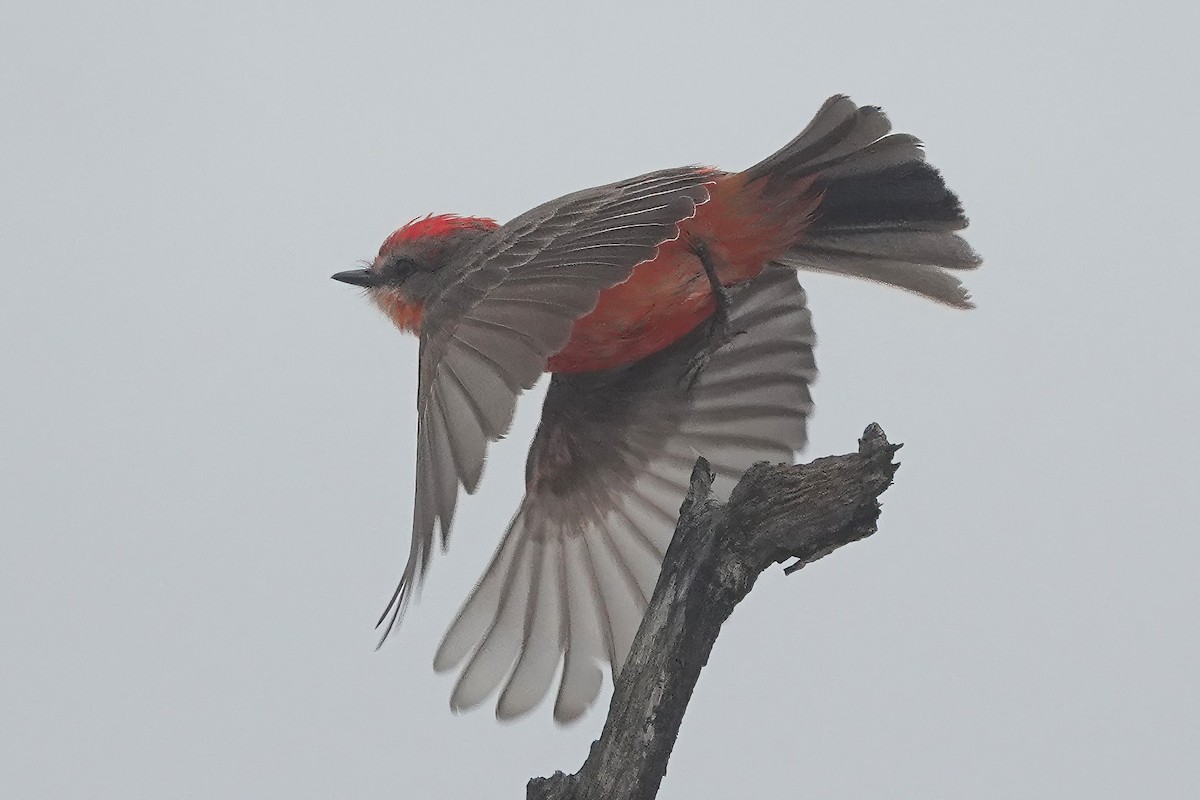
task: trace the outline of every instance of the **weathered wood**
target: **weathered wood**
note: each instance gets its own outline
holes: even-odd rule
[[[790,573],[848,543],[874,534],[880,511],[878,496],[890,485],[898,465],[891,459],[900,445],[891,445],[877,423],[865,430],[857,453],[823,458],[798,466],[757,464],[744,475],[724,505],[711,497],[712,474],[705,459],[698,460],[674,537],[666,553],[660,577],[629,656],[617,679],[604,730],[578,773],[531,779],[526,792],[528,800],[649,800],[656,795],[692,691],[725,619],[752,587],[759,574],[772,564],[795,559],[785,570]]]

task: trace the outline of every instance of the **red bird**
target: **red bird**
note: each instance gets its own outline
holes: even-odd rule
[[[975,268],[981,260],[956,232],[968,225],[960,204],[911,135],[893,133],[882,111],[836,95],[824,104],[808,127],[776,154],[737,174],[697,166],[665,170],[567,195],[500,225],[490,219],[444,215],[414,220],[390,235],[369,267],[332,276],[363,288],[399,328],[420,335],[416,489],[409,563],[381,620],[385,639],[428,570],[436,529],[445,548],[460,488],[476,491],[489,442],[502,438],[511,424],[516,398],[545,372],[553,374],[526,467],[526,494],[489,566],[444,638],[434,660],[439,672],[466,662],[450,702],[456,710],[476,706],[503,684],[496,715],[506,719],[526,713],[543,699],[562,663],[554,715],[560,723],[577,718],[593,703],[601,688],[604,661],[615,675],[626,658],[669,542],[697,455],[704,455],[727,484],[758,460],[790,461],[805,442],[815,338],[795,269],[831,272],[886,283],[962,309],[972,306],[960,281],[945,270]]]

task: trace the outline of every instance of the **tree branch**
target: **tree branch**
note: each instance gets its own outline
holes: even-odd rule
[[[666,554],[659,579],[629,656],[618,677],[604,730],[578,773],[530,780],[527,790],[528,800],[650,800],[656,795],[692,691],[724,621],[752,587],[759,574],[774,563],[795,559],[785,570],[790,573],[844,545],[875,533],[880,510],[878,496],[890,485],[898,465],[891,460],[899,446],[890,444],[878,424],[871,424],[860,439],[858,453],[818,459],[806,465],[788,466],[757,464],[743,476],[724,505],[711,497],[712,472],[703,457],[697,462],[674,536]]]

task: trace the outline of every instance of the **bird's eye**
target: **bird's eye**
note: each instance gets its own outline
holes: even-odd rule
[[[400,257],[388,262],[382,271],[384,279],[388,282],[392,282],[397,283],[401,282],[414,272],[420,270],[420,265],[415,259],[404,257]]]

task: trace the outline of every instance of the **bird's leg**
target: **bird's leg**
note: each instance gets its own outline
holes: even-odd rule
[[[685,374],[685,380],[689,390],[714,354],[742,331],[731,331],[730,320],[731,300],[728,290],[721,283],[711,251],[703,240],[695,240],[689,244],[691,251],[701,262],[717,307],[705,324],[708,329],[704,346],[692,359]]]

